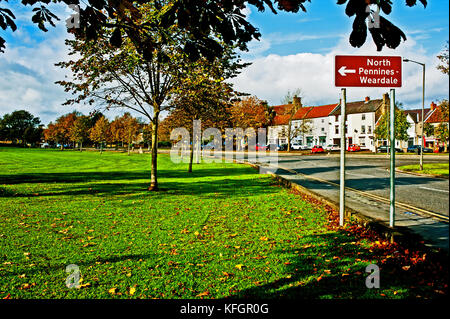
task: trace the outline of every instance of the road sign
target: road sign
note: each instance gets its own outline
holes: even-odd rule
[[[343,56],[337,55],[335,58],[335,87],[386,87],[393,88],[402,86],[402,58],[398,56]]]

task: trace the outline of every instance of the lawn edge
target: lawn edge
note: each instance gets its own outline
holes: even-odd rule
[[[382,221],[365,215],[349,207],[345,207],[345,216],[347,219],[346,224],[356,223],[356,224],[364,227],[369,230],[373,231],[382,238],[384,238],[392,243],[396,243],[407,248],[417,248],[430,253],[449,256],[449,252],[443,249],[422,244],[426,240],[421,236],[413,232],[406,227],[400,226],[396,226],[394,230],[388,225]],[[335,211],[339,211],[339,204],[285,178],[274,173],[269,173],[282,187],[293,190],[310,198],[321,203],[324,208],[330,208]],[[245,164],[259,170],[259,165],[247,162],[235,161],[236,163]]]
[[[427,174],[419,173],[412,171],[408,171],[397,168],[396,167],[395,171],[398,172],[412,175],[424,177],[429,177],[441,179],[449,180],[449,176],[435,175],[431,174]]]

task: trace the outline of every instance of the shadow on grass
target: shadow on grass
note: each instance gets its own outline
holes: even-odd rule
[[[173,170],[159,170],[158,175],[161,192],[152,193],[147,191],[150,182],[148,170],[136,171],[90,172],[39,173],[11,175],[0,175],[5,184],[14,185],[25,183],[42,184],[48,184],[46,189],[40,190],[35,188],[32,192],[17,193],[5,188],[0,188],[0,197],[62,196],[67,195],[71,196],[100,194],[105,195],[119,195],[136,194],[140,196],[145,192],[152,196],[158,196],[158,194],[183,195],[210,195],[217,197],[232,196],[236,197],[265,194],[277,192],[279,190],[266,187],[276,182],[265,179],[261,181],[253,178],[247,179],[240,179],[236,177],[257,174],[254,169],[245,166],[229,168],[200,168],[191,173],[181,169]],[[56,187],[52,189],[52,185],[63,184],[63,187]]]
[[[408,274],[402,273],[396,265],[382,265],[380,260],[376,261],[378,256],[376,251],[372,252],[360,246],[356,246],[350,243],[354,238],[349,237],[344,233],[337,233],[316,235],[304,237],[304,242],[315,243],[320,246],[305,248],[300,247],[289,250],[277,251],[280,255],[290,255],[285,272],[292,275],[261,285],[254,286],[236,293],[228,298],[285,299],[297,299],[348,298],[372,298],[378,296],[377,290],[367,289],[365,282],[368,275],[365,271],[366,266],[372,261],[380,267],[380,272],[383,288],[388,289],[392,287],[396,289],[417,286],[420,278],[415,278]],[[414,288],[403,294],[402,298],[415,297]],[[366,260],[366,262],[355,261],[356,257],[360,260]]]
[[[89,171],[79,172],[79,171],[55,173],[49,173],[45,172],[39,173],[11,174],[4,174],[0,175],[0,180],[4,184],[40,183],[76,183],[96,181],[124,180],[149,179],[150,175],[150,169],[145,170],[115,171],[100,172],[96,171]],[[190,177],[196,178],[201,177],[228,176],[233,176],[255,174],[255,171],[247,167],[225,168],[211,168],[213,169],[200,168],[192,173],[189,173],[182,167],[175,169],[158,170],[158,178],[175,178],[186,179]]]

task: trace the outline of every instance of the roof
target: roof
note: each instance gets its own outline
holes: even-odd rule
[[[291,116],[287,115],[276,115],[273,120],[274,125],[284,125],[288,124],[289,118]]]
[[[324,105],[320,106],[312,107],[310,113],[309,111],[306,117],[308,119],[324,117],[330,116],[328,115],[340,104],[330,104],[328,105]]]
[[[288,105],[284,105],[274,106],[273,108],[277,115],[275,116],[274,120],[274,124],[277,125],[287,125],[289,121],[290,115],[291,114],[284,114],[284,111],[287,106],[293,106],[290,104]],[[297,110],[297,111],[292,118],[292,120],[299,120],[305,118],[305,117],[312,108],[313,107],[302,107]]]
[[[448,117],[447,119],[444,119],[441,111],[439,107],[437,107],[430,113],[432,114],[427,114],[425,118],[426,118],[426,123],[436,123],[447,122],[449,121]]]
[[[379,99],[375,100],[370,100],[367,102],[364,101],[350,102],[346,104],[346,115],[350,114],[367,113],[376,112],[381,105],[382,105],[383,101],[382,99]],[[328,115],[340,115],[340,105],[338,105],[336,109]]]
[[[422,114],[422,109],[413,109],[409,110],[404,110],[404,112],[408,115],[410,115],[414,122],[417,123],[421,122]],[[428,115],[431,110],[430,108],[426,108],[428,109],[424,109],[424,116],[426,119]]]

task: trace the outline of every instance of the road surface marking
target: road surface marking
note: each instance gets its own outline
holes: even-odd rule
[[[433,216],[437,218],[446,222],[449,222],[449,216],[433,212],[423,209],[404,203],[396,201],[396,206],[403,209],[412,210],[424,214]],[[268,165],[275,168],[279,168],[292,173],[298,175],[305,177],[305,178],[314,180],[339,187],[339,184],[319,178],[300,173],[288,168],[278,166]],[[350,190],[363,196],[368,197],[379,201],[390,204],[390,200],[386,198],[370,193],[362,191],[349,187],[345,187],[346,190]]]
[[[442,192],[448,193],[450,192],[446,190],[442,190],[433,188],[425,187],[419,187],[419,188],[428,190]]]

